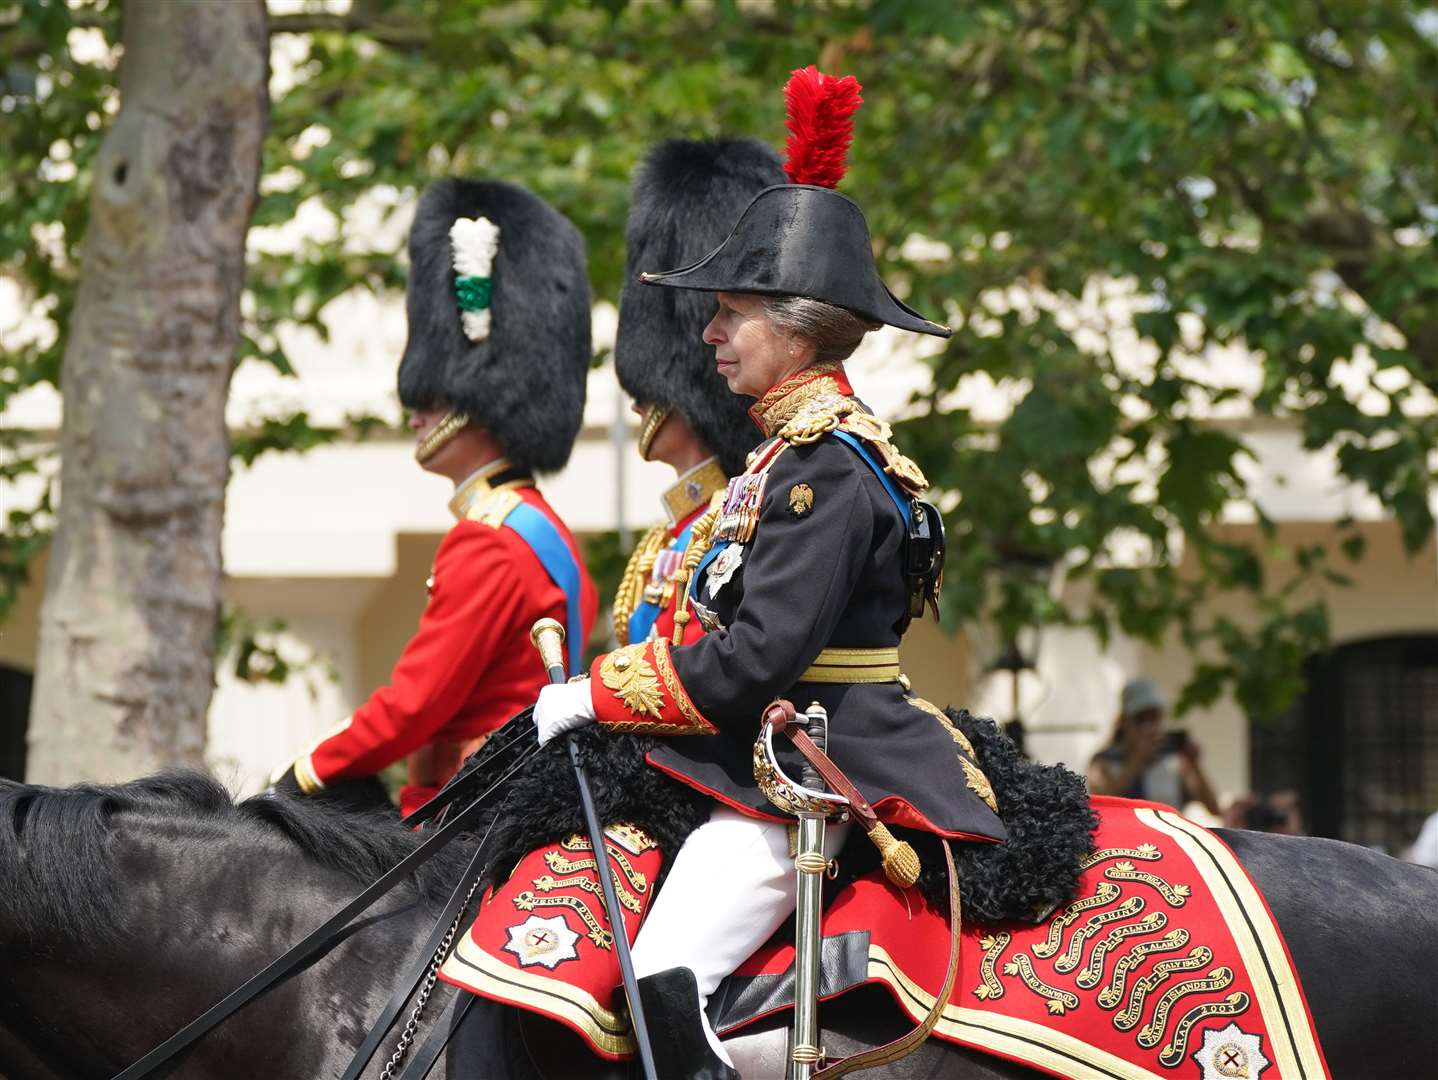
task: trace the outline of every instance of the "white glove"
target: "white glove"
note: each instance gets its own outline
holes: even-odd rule
[[[595,721],[596,715],[591,696],[589,678],[576,681],[546,686],[541,690],[533,712],[533,718],[538,734],[538,743],[543,746],[558,736]]]

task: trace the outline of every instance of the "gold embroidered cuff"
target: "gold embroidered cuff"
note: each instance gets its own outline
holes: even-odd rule
[[[712,734],[717,730],[701,714],[682,685],[673,666],[667,641],[659,639],[623,647],[596,660],[593,672],[609,693],[594,692],[597,723],[616,732],[669,735]]]

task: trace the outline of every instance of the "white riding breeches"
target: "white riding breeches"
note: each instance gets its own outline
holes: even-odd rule
[[[637,978],[679,966],[691,968],[697,980],[701,1011],[720,982],[769,939],[796,909],[797,881],[786,825],[747,817],[721,805],[714,808],[708,821],[690,834],[678,852],[664,886],[648,912],[632,951]],[[831,859],[843,844],[850,825],[830,823],[825,830],[825,856]],[[705,1019],[706,1031],[718,1054],[729,1060]]]

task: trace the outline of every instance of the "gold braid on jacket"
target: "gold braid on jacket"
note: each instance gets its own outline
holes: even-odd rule
[[[682,569],[673,576],[675,595],[679,598],[676,604],[672,645],[682,645],[685,628],[691,617],[684,599],[691,579],[699,563],[713,545],[715,528],[720,515],[720,508],[711,504],[711,508],[696,520],[683,560]],[[713,502],[720,502],[723,493],[717,493]]]
[[[654,565],[668,535],[668,527],[662,523],[651,528],[635,548],[627,565],[616,592],[612,610],[613,626],[616,639],[621,646],[628,645],[629,621],[639,603],[650,577]]]

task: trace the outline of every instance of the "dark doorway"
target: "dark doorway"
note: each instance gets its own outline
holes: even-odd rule
[[[23,780],[26,760],[26,740],[33,679],[30,673],[0,664],[0,778]]]
[[[1307,665],[1308,690],[1292,711],[1273,725],[1253,725],[1250,743],[1252,784],[1256,792],[1292,788],[1299,793],[1306,826],[1312,833],[1375,847],[1398,856],[1413,841],[1426,816],[1438,809],[1438,634],[1380,638],[1349,644],[1311,658]]]

